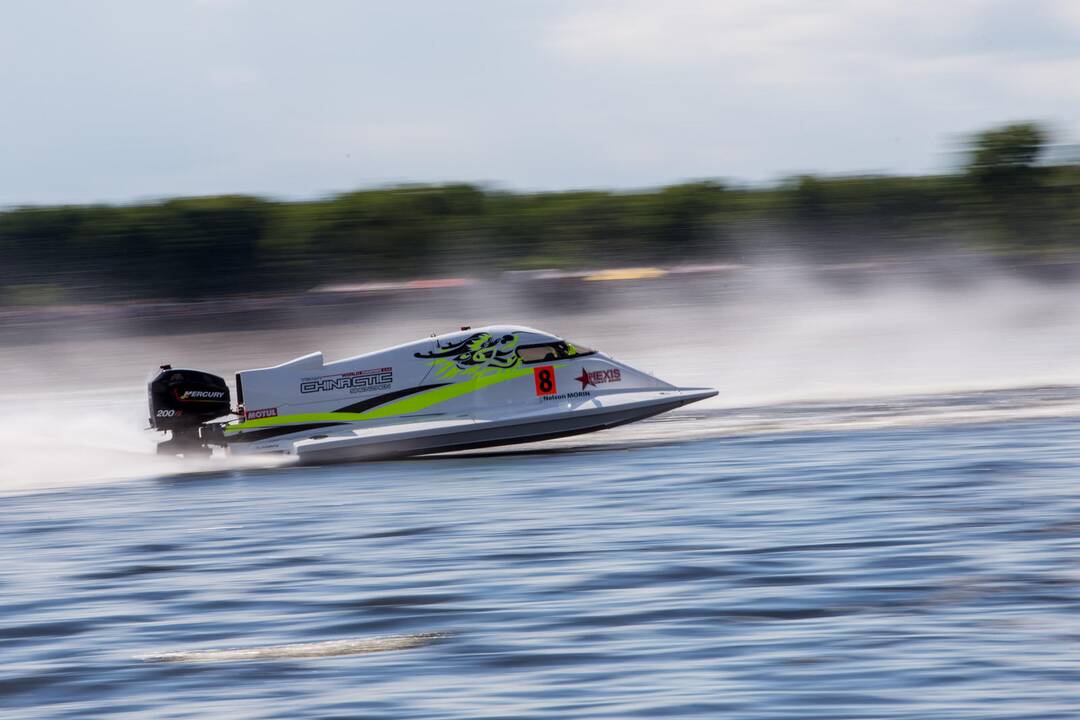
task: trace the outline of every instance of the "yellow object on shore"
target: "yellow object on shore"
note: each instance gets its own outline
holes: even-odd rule
[[[665,270],[653,267],[640,267],[636,268],[617,268],[598,271],[584,277],[584,281],[609,281],[630,280],[653,279],[662,277],[668,273]]]

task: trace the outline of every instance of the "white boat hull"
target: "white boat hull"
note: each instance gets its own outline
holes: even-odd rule
[[[298,441],[294,445],[300,464],[317,464],[391,458],[541,441],[602,430],[637,421],[716,395],[716,390],[695,388],[643,393],[633,393],[594,399],[571,409],[552,410],[528,416],[503,419],[464,418],[453,420],[416,421],[403,428],[401,424],[379,428],[357,429],[347,434]]]

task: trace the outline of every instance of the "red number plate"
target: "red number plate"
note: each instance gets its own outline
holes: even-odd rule
[[[555,374],[555,370],[553,366],[543,366],[534,368],[535,391],[537,396],[556,394],[557,390]]]

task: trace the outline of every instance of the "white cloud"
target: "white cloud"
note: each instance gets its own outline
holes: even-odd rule
[[[358,150],[383,154],[391,154],[399,152],[422,153],[443,149],[455,143],[455,134],[447,125],[433,122],[419,122],[401,118],[394,120],[371,121],[329,124],[323,127],[319,135],[327,139],[330,144],[338,146],[347,152]]]
[[[630,0],[626,2],[605,2],[583,3],[578,9],[554,23],[547,39],[550,47],[569,56],[585,60],[606,60],[641,63],[695,63],[704,60],[730,58],[745,54],[749,50],[766,53],[777,39],[794,39],[814,28],[815,16],[797,10],[792,0],[767,0],[751,3],[726,2],[719,3],[672,0],[662,3]]]
[[[213,10],[228,9],[248,5],[250,0],[193,0],[194,6],[201,8],[205,8]]]
[[[255,69],[243,67],[223,67],[219,68],[212,68],[207,75],[208,82],[215,87],[227,90],[233,90],[258,84],[261,80],[261,73]]]
[[[1075,32],[1080,33],[1080,3],[1075,0],[1051,0],[1050,4],[1052,16],[1065,24]]]
[[[1080,3],[1076,0],[1042,0],[1008,3],[992,0],[951,0],[947,3],[924,0],[817,0],[727,0],[719,3],[706,0],[602,0],[576,4],[574,10],[550,24],[544,43],[549,50],[568,61],[576,62],[695,68],[722,67],[766,78],[805,78],[824,71],[851,72],[861,76],[876,69],[901,69],[905,64],[977,53],[984,64],[1011,55],[1017,42],[1008,23],[1013,14],[1018,22],[1035,22],[1059,16],[1080,21]],[[1039,42],[1025,31],[1023,40]]]
[[[654,105],[670,105],[698,90],[698,100],[718,121],[716,133],[698,132],[697,141],[717,146],[752,145],[761,163],[776,166],[779,154],[793,164],[820,169],[844,163],[849,171],[870,168],[918,171],[954,133],[964,134],[1008,119],[1060,120],[1080,114],[1080,70],[1077,58],[1080,41],[1080,0],[951,0],[946,3],[929,0],[726,0],[720,3],[706,0],[585,0],[547,26],[543,47],[566,67],[613,79],[637,74],[659,89]],[[682,122],[668,124],[688,139],[689,114]],[[655,115],[658,111],[646,106],[638,112]],[[750,156],[742,167],[755,164]]]
[[[1017,65],[1006,69],[1008,79],[1017,91],[1046,96],[1080,99],[1080,57],[1055,59],[1037,60]]]
[[[826,86],[840,87],[874,72],[888,76],[898,71],[905,57],[935,55],[949,51],[953,35],[966,26],[963,16],[973,11],[976,0],[953,0],[948,11],[939,8],[932,14],[936,23],[927,23],[927,0],[899,3],[882,0],[828,0],[810,3],[797,0],[729,0],[721,3],[686,0],[605,2],[587,3],[551,25],[545,40],[547,49],[568,62],[613,66],[661,68],[673,72],[711,72],[729,84],[822,90]]]

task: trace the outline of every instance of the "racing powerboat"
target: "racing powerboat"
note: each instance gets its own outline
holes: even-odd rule
[[[163,366],[148,385],[151,428],[172,434],[158,445],[158,453],[188,456],[208,455],[216,445],[231,454],[276,453],[296,456],[300,463],[315,464],[417,455],[545,440],[609,428],[650,417],[718,394],[710,388],[679,388],[589,348],[529,327],[493,326],[440,335],[329,363],[320,351],[271,367],[241,371],[235,374],[236,409],[226,380],[208,372]]]

